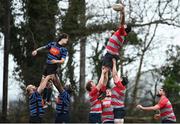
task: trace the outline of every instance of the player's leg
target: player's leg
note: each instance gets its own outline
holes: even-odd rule
[[[54,78],[53,82],[58,91],[61,92],[65,89],[63,88],[59,78],[57,74],[54,74],[55,80]]]
[[[117,124],[123,124],[124,122],[125,112],[125,108],[116,108],[113,110],[114,116],[114,123]]]
[[[50,88],[47,88],[47,104],[50,105],[51,103],[52,90],[52,87],[48,87]]]

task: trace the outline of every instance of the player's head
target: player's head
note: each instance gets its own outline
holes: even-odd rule
[[[123,86],[126,86],[129,82],[127,77],[126,76],[122,76],[122,82]]]
[[[111,97],[112,93],[111,94],[111,89],[106,89],[106,97]]]
[[[131,32],[131,26],[132,25],[129,24],[125,25],[125,30],[127,34],[130,32]]]
[[[58,40],[57,41],[59,44],[64,46],[67,45],[69,39],[69,35],[65,33],[61,33],[63,34],[60,34]]]
[[[92,88],[96,86],[94,82],[91,80],[89,80],[86,84],[86,90],[90,92],[92,89]]]
[[[158,97],[160,97],[166,94],[166,89],[162,87],[161,90],[160,88],[157,94]]]
[[[36,86],[30,84],[30,85],[27,86],[26,89],[27,94],[30,95],[35,91],[36,91],[37,87],[36,89]]]

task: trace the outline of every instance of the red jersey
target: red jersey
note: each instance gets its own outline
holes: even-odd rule
[[[128,35],[127,34],[125,30],[124,26],[121,26],[110,38],[106,47],[107,52],[108,52],[114,55],[119,55],[120,48],[123,46],[124,40],[124,36]]]
[[[117,86],[113,87],[112,92],[112,97],[111,95],[112,100],[111,105],[112,103],[113,108],[123,108],[124,107],[125,93],[125,88],[126,90],[125,86],[122,85],[121,81],[118,81],[118,82],[114,84]]]
[[[110,99],[106,98],[101,101],[102,103],[102,120],[103,124],[104,122],[113,121],[114,119],[113,108],[111,104],[111,97]]]
[[[161,120],[168,120],[176,122],[176,117],[173,110],[172,106],[170,102],[166,96],[161,96],[161,97],[158,104],[160,107],[160,112]]]
[[[90,104],[91,108],[90,109],[90,113],[102,113],[102,109],[101,102],[102,101],[98,100],[99,94],[99,92],[97,88],[96,87],[92,89],[90,93],[89,91]]]

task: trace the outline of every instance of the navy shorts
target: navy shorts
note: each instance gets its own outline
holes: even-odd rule
[[[102,122],[101,119],[101,113],[89,113],[89,123],[101,123]]]
[[[112,68],[113,66],[112,59],[115,58],[116,60],[116,62],[119,58],[119,56],[115,55],[113,55],[107,52],[103,58],[102,63],[103,66],[106,66]]]
[[[57,64],[46,64],[43,74],[45,76],[53,74],[56,74],[57,72],[57,68],[58,68]]]
[[[114,108],[113,111],[114,115],[114,119],[123,119],[125,117],[126,111],[125,113],[125,108]]]
[[[69,113],[58,113],[56,114],[55,123],[69,123],[70,121]]]

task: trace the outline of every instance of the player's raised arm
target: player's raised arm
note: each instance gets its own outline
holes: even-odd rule
[[[121,81],[120,75],[119,77],[118,74],[116,67],[116,60],[114,59],[112,59],[113,62],[112,75],[114,82],[116,82]]]
[[[37,52],[42,50],[46,48],[46,46],[43,46],[36,49],[37,50],[32,51],[32,55],[34,56],[37,55]]]
[[[124,6],[122,4],[122,8],[120,12],[120,26],[124,26],[125,22],[125,13]]]
[[[50,75],[46,76],[46,77],[43,81],[43,83],[42,81],[37,89],[38,93],[41,94],[46,86],[49,80],[53,80],[53,76],[51,75]]]
[[[102,67],[101,76],[99,81],[96,87],[99,91],[100,90],[104,83],[105,74],[107,73],[108,69],[107,67]]]

